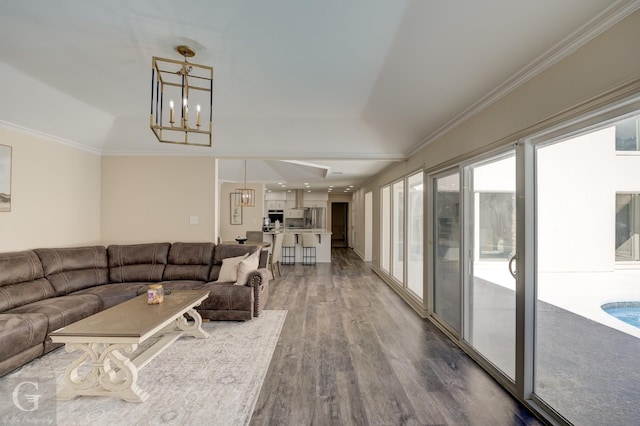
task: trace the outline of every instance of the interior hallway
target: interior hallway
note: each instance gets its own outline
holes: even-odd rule
[[[334,249],[332,253],[332,263],[313,266],[282,265],[283,276],[271,282],[267,309],[288,309],[288,315],[251,420],[253,425],[349,425],[468,425],[536,425],[540,423],[429,321],[422,319],[349,249]]]

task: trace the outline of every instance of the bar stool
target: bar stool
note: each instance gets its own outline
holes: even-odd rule
[[[301,234],[302,239],[303,265],[316,265],[316,247],[317,243],[316,234],[308,233]]]
[[[282,247],[282,264],[290,265],[295,263],[295,255],[296,235],[289,233],[285,233],[283,238]]]

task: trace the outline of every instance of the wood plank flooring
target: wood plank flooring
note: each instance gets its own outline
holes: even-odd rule
[[[431,323],[416,314],[349,249],[333,248],[332,263],[313,266],[282,265],[282,276],[272,281],[266,309],[288,309],[288,315],[252,417],[252,425],[536,425],[540,423]]]

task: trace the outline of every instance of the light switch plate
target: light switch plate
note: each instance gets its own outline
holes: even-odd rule
[[[198,216],[190,216],[189,221],[190,224],[193,225],[198,224]]]

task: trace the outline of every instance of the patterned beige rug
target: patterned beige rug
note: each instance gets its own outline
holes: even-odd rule
[[[183,425],[245,425],[249,422],[288,311],[264,311],[260,317],[247,322],[205,322],[202,327],[212,336],[207,339],[180,338],[141,371],[138,381],[139,386],[151,395],[144,403],[129,403],[110,397],[80,397],[70,401],[55,401],[52,396],[62,387],[65,368],[77,355],[61,348],[0,379],[0,424],[19,424],[25,421],[32,423],[45,414],[46,410],[55,411],[58,425],[150,425],[162,424]],[[28,395],[36,395],[37,402]],[[48,424],[41,418],[39,424]],[[57,384],[47,386],[47,381]]]

